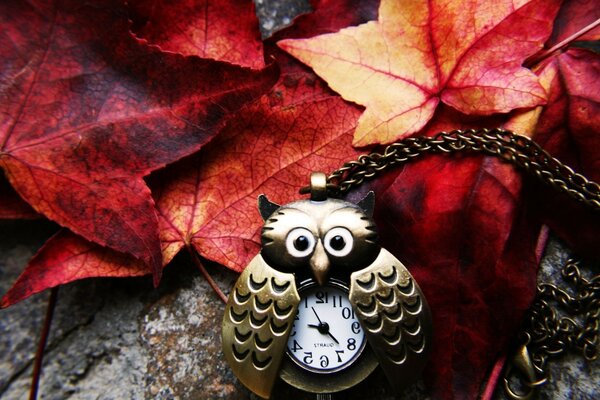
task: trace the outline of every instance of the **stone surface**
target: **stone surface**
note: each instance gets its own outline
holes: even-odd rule
[[[0,396],[14,380],[21,376],[28,376],[26,370],[31,363],[36,346],[39,329],[44,317],[47,294],[43,294],[29,299],[15,306],[8,310],[0,311]],[[50,224],[37,221],[5,221],[0,223],[0,292],[5,293],[23,268],[27,261],[36,250],[56,228]]]
[[[600,391],[600,360],[591,363],[584,360],[580,355],[569,354],[558,362],[550,362],[550,381],[544,386],[544,390],[540,394],[540,399],[578,399],[585,400],[598,399]],[[564,288],[565,284],[558,270],[570,257],[568,250],[559,241],[549,241],[539,274],[539,281],[553,283]],[[592,276],[600,273],[600,265],[585,264],[581,270],[584,277],[588,279]]]
[[[277,31],[291,24],[294,17],[312,10],[307,0],[255,0],[256,12],[260,22],[260,28],[263,39],[267,38]]]

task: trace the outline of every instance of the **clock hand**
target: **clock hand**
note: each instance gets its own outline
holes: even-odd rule
[[[326,334],[337,344],[339,344],[339,342],[332,334],[329,330],[329,326],[327,323],[323,323],[319,319],[320,323],[319,325],[312,324],[308,324],[308,327],[318,329],[321,334]],[[314,312],[314,307],[313,310]],[[316,311],[315,314],[316,316]]]
[[[308,327],[318,329],[320,334],[326,334],[337,344],[339,344],[339,342],[332,334],[329,330],[329,325],[327,324],[320,325],[308,324]]]
[[[327,334],[333,339],[335,343],[339,345],[339,341],[332,335],[330,331],[328,331]]]
[[[311,308],[317,319],[320,324],[324,324],[323,323],[316,312],[314,308],[315,307],[311,307]]]

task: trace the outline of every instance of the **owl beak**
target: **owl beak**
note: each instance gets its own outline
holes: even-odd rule
[[[318,240],[313,254],[310,260],[310,265],[314,276],[319,285],[323,285],[327,279],[330,262],[328,257],[320,240]]]

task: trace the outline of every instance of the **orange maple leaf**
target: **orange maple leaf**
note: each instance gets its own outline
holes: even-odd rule
[[[430,120],[440,101],[466,114],[487,115],[542,104],[546,101],[546,93],[535,74],[521,66],[525,58],[539,50],[552,31],[552,23],[560,5],[559,0],[536,0],[515,2],[508,0],[489,2],[438,0],[382,0],[379,11],[379,20],[308,39],[291,39],[280,41],[279,46],[311,67],[347,100],[355,102],[366,107],[355,132],[353,144],[359,146],[376,143],[390,143],[419,130]]]

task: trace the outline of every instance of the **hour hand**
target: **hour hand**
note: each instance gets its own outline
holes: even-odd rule
[[[308,324],[308,327],[318,329],[319,333],[328,335],[336,344],[339,344],[339,342],[332,334],[329,329],[329,325],[326,323],[321,323],[318,325],[312,324]]]

